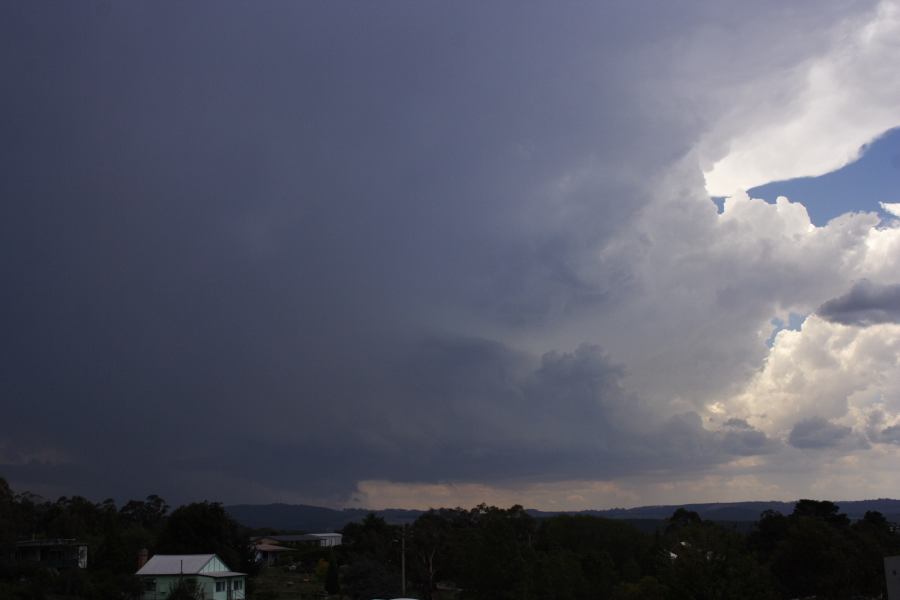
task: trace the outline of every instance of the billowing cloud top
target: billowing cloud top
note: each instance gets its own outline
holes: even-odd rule
[[[158,493],[174,502],[189,499],[422,505],[491,501],[574,508],[696,499],[791,498],[811,494],[809,485],[831,485],[827,496],[888,495],[894,486],[900,406],[895,276],[900,270],[900,230],[895,220],[855,212],[815,228],[802,205],[784,198],[771,205],[729,188],[835,168],[897,121],[896,78],[884,75],[897,61],[895,2],[817,2],[794,4],[698,1],[653,7],[619,5],[378,3],[213,4],[7,4],[0,7],[0,60],[10,93],[0,96],[0,193],[7,201],[0,224],[0,320],[1,474],[22,490],[124,498]],[[772,331],[790,313],[807,317],[799,330]],[[730,195],[719,212],[708,191]]]

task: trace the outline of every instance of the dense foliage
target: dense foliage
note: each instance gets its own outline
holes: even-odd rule
[[[118,509],[112,500],[95,503],[81,497],[61,497],[53,503],[26,492],[15,495],[4,479],[0,477],[0,597],[4,600],[35,600],[62,598],[93,600],[132,599],[140,593],[140,585],[135,575],[139,551],[146,548],[151,555],[157,553],[216,553],[233,568],[252,574],[256,569],[246,532],[227,515],[220,504],[205,502],[186,505],[170,513],[166,502],[154,494],[141,501],[133,499]],[[88,543],[88,569],[50,569],[15,561],[15,542],[20,539],[74,539]],[[178,590],[183,597],[187,590]]]
[[[401,591],[401,543],[405,537],[407,589],[424,600],[453,597],[465,600],[574,600],[604,598],[615,600],[762,600],[788,598],[856,599],[884,597],[883,556],[900,554],[900,534],[878,513],[868,512],[864,519],[852,524],[833,503],[801,500],[791,515],[765,512],[748,536],[732,528],[702,521],[698,514],[680,508],[652,534],[644,533],[625,522],[586,516],[565,515],[536,520],[518,505],[506,510],[482,505],[471,510],[447,509],[429,511],[408,527],[392,526],[373,515],[345,527],[340,556],[343,563],[343,592],[353,599],[399,596]]]
[[[400,596],[406,583],[405,595],[428,600],[682,600],[875,599],[884,597],[883,556],[900,555],[900,534],[880,513],[872,512],[853,523],[833,503],[801,499],[789,515],[765,511],[749,533],[702,520],[698,514],[681,508],[652,532],[641,531],[626,522],[571,514],[536,520],[520,506],[504,509],[483,505],[470,509],[442,509],[425,512],[410,526],[391,525],[373,514],[344,528],[344,544],[338,548],[298,550],[293,559],[316,565],[323,592],[336,599],[365,600]],[[27,493],[15,494],[0,477],[0,598],[5,600],[114,599],[131,600],[141,590],[134,575],[138,552],[145,547],[152,553],[217,553],[232,567],[253,574],[256,570],[246,531],[232,520],[220,504],[207,502],[189,504],[171,512],[165,501],[155,495],[117,508],[111,499],[97,504],[76,496],[50,502]],[[90,544],[89,569],[56,571],[15,563],[12,559],[16,540],[31,538],[76,538]],[[194,590],[178,589],[179,597],[192,598]]]

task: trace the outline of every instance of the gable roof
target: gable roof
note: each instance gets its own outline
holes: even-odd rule
[[[217,576],[230,575],[241,575],[231,571],[226,567],[225,572],[220,569],[214,571],[210,570],[204,571],[208,564],[215,559],[220,565],[225,566],[223,561],[214,554],[194,554],[192,555],[155,555],[137,571],[136,575],[171,575],[184,574]]]

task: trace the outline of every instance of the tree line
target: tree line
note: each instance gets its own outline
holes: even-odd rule
[[[140,596],[141,586],[134,574],[138,567],[138,553],[145,548],[152,554],[216,553],[232,568],[253,575],[258,571],[247,530],[230,518],[221,504],[212,502],[191,503],[171,511],[165,500],[156,495],[147,496],[144,500],[132,500],[119,507],[110,499],[96,503],[80,496],[62,497],[53,502],[27,492],[14,493],[4,479],[0,476],[0,597],[4,600],[48,600],[58,598],[93,600],[130,600]],[[74,539],[87,543],[89,548],[87,569],[53,570],[15,560],[15,542],[29,539]]]
[[[426,600],[771,600],[806,598],[842,600],[884,598],[883,557],[900,554],[900,532],[879,513],[872,511],[854,523],[830,501],[800,500],[789,515],[766,510],[747,532],[730,526],[702,520],[698,514],[681,508],[653,529],[644,532],[628,522],[584,515],[562,515],[536,519],[519,505],[506,509],[489,506],[429,510],[407,526],[393,525],[372,514],[343,528],[343,545],[328,551],[327,561],[321,560],[323,591],[335,600],[367,600],[405,595]],[[0,598],[6,600],[113,599],[130,600],[140,596],[140,583],[134,576],[139,551],[145,547],[152,554],[216,553],[233,569],[248,573],[248,598],[254,599],[253,577],[259,570],[249,538],[252,532],[232,520],[218,502],[195,503],[172,509],[156,494],[118,506],[111,500],[96,503],[77,496],[48,501],[26,492],[14,493],[0,477]],[[89,544],[88,568],[53,571],[13,561],[16,540],[74,538]]]
[[[853,524],[833,502],[800,500],[789,515],[765,511],[749,533],[701,519],[697,513],[680,508],[652,533],[645,533],[626,522],[590,516],[564,515],[536,520],[520,506],[504,509],[482,505],[472,509],[442,509],[426,512],[409,527],[393,526],[374,515],[346,526],[340,552],[342,592],[352,599],[388,598],[401,595],[402,546],[406,546],[406,592],[424,600],[451,598],[478,600],[573,600],[607,598],[613,600],[764,600],[812,598],[840,600],[885,598],[883,556],[900,554],[900,534],[879,512],[870,512]]]

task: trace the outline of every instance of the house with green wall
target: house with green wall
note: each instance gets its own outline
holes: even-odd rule
[[[139,568],[136,574],[141,580],[143,587],[142,600],[165,600],[176,586],[182,581],[195,584],[202,595],[203,600],[245,600],[246,574],[232,571],[216,554],[200,554],[198,555],[155,555]]]

